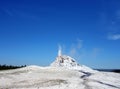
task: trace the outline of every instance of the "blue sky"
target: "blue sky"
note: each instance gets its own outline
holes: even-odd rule
[[[27,65],[35,65],[46,66],[55,60],[55,58],[57,55],[58,45],[62,45],[62,52],[75,58],[79,64],[83,64],[93,68],[120,68],[120,0],[0,0],[0,64],[22,65],[26,64]]]

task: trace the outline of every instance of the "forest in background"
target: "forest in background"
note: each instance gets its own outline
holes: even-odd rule
[[[3,70],[14,69],[25,67],[26,67],[26,65],[16,66],[12,65],[8,65],[4,64],[5,65],[0,65],[0,70]]]

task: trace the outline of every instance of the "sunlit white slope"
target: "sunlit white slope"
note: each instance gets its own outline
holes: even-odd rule
[[[46,68],[37,66],[28,66],[28,67],[17,69],[16,70],[2,71],[0,73],[0,89],[63,89],[68,86],[69,86],[68,88],[72,89],[76,86],[77,88],[78,84],[77,81],[79,80],[78,77],[83,74],[76,71],[68,70],[67,70],[63,68],[64,69],[60,68],[61,69],[57,68],[53,68],[47,67]],[[81,79],[80,81],[82,81]]]
[[[28,67],[12,70],[4,71],[0,71],[0,89],[97,89],[120,89],[120,74],[115,73],[99,72],[94,73],[81,71],[75,70],[67,69],[63,67],[48,67],[30,66],[26,66]]]

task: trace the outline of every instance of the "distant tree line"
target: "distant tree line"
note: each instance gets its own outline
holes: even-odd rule
[[[120,73],[120,69],[94,69],[100,71],[111,72]]]
[[[120,69],[115,69],[113,70],[111,71],[113,72],[120,73]]]
[[[0,65],[0,70],[3,70],[14,69],[25,67],[26,67],[26,65],[16,66],[12,65],[8,65],[4,64],[5,65]]]

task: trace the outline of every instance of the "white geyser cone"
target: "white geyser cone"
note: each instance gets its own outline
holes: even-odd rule
[[[61,67],[69,69],[73,69],[83,71],[89,72],[94,70],[84,65],[80,65],[76,62],[74,58],[71,57],[66,55],[62,55],[62,50],[61,46],[59,46],[58,55],[56,58],[56,59],[53,63],[52,62],[50,66],[53,67]]]

